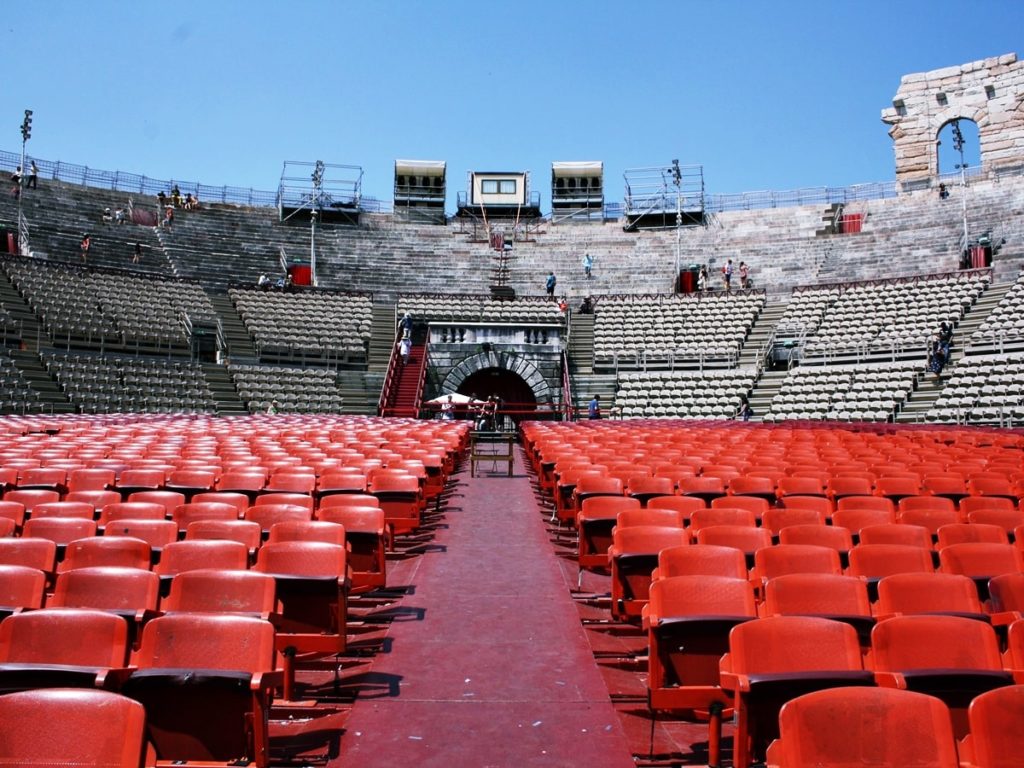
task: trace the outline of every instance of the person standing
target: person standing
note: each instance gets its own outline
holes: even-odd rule
[[[81,240],[80,245],[81,258],[83,263],[87,263],[91,245],[91,241],[89,233],[84,233]]]
[[[553,271],[548,274],[545,284],[546,292],[549,299],[554,300],[554,294],[557,282],[557,279]]]
[[[403,334],[411,337],[413,328],[413,321],[409,312],[405,312],[400,321],[400,328]]]
[[[598,394],[594,394],[588,405],[588,418],[591,420],[601,419],[600,404],[600,398]]]
[[[594,262],[593,257],[588,253],[586,253],[583,258],[582,262],[586,279],[591,279],[592,275],[592,270]]]
[[[743,290],[749,289],[749,268],[744,261],[741,261],[739,267],[740,285]]]
[[[137,264],[141,262],[142,250],[141,242],[136,242],[134,249],[132,260],[132,264]]]
[[[733,263],[731,257],[722,269],[725,290],[728,292],[731,291],[731,280],[733,272]]]
[[[29,173],[27,180],[26,188],[37,189],[38,174],[38,170],[35,160],[31,161]]]
[[[399,351],[401,358],[401,362],[402,366],[407,366],[411,354],[412,344],[411,336],[405,334],[399,343]]]

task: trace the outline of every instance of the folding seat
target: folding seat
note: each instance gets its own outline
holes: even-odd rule
[[[266,484],[266,473],[262,470],[256,471],[226,471],[219,478],[216,485],[217,491],[237,492],[245,494],[251,501],[261,492]]]
[[[1012,684],[1013,676],[1003,668],[995,630],[987,623],[957,616],[928,615],[895,616],[878,623],[872,631],[872,648],[869,662],[873,667],[879,685],[910,690],[937,696],[950,708],[955,734],[961,738],[967,733],[966,710],[972,698],[994,688]]]
[[[953,523],[939,527],[937,534],[937,548],[941,550],[949,545],[967,542],[1005,544],[1009,543],[1006,530],[1002,526],[979,523]]]
[[[346,613],[350,582],[345,547],[321,542],[290,541],[263,545],[259,551],[254,570],[274,576],[281,614],[275,619],[277,648],[283,652],[285,661],[285,700],[294,700],[293,691],[296,653],[339,655],[345,651],[347,627]]]
[[[243,515],[245,511],[250,505],[250,498],[245,494],[240,492],[218,491],[198,493],[192,496],[190,503],[201,503],[212,502],[228,504],[235,506],[239,519]]]
[[[53,540],[41,538],[23,538],[8,538],[0,539],[0,565],[18,565],[38,569],[49,575],[54,574],[56,562],[57,545]]]
[[[70,501],[58,501],[41,503],[34,506],[31,513],[33,519],[48,517],[81,518],[93,521],[95,514],[94,508],[90,503]]]
[[[960,500],[969,494],[962,474],[955,472],[943,472],[925,474],[922,481],[922,489],[926,494],[951,500],[954,504],[958,504]]]
[[[958,508],[961,514],[969,518],[972,513],[981,510],[1016,510],[1017,508],[1015,500],[1010,498],[998,496],[967,496],[960,500]]]
[[[186,503],[185,495],[176,491],[156,490],[146,490],[131,492],[127,497],[126,501],[131,502],[149,502],[162,504],[165,508],[167,517],[170,518],[173,514],[175,509],[179,506]]]
[[[311,495],[316,487],[316,479],[315,474],[284,471],[279,471],[272,474],[262,490],[261,495],[278,492],[304,494]]]
[[[171,517],[178,527],[180,532],[184,533],[190,523],[200,520],[238,520],[238,511],[236,505],[220,502],[193,502],[178,505],[173,511]]]
[[[312,510],[302,506],[291,504],[264,504],[251,507],[243,515],[245,520],[256,522],[260,525],[262,533],[265,539],[274,524],[286,521],[312,521],[313,515]]]
[[[312,511],[315,506],[315,501],[313,497],[306,494],[281,491],[282,492],[267,493],[257,496],[252,506],[287,504],[302,506]]]
[[[151,547],[146,541],[126,536],[105,535],[107,536],[89,536],[73,540],[67,544],[64,557],[57,568],[60,573],[80,568],[111,566],[148,570],[151,562]]]
[[[848,529],[856,537],[864,527],[896,523],[894,510],[864,509],[837,509],[832,518],[833,525]]]
[[[248,616],[193,613],[174,613],[151,620],[145,627],[136,661],[137,669],[124,681],[122,692],[145,706],[148,739],[154,746],[158,760],[176,764],[182,760],[227,766],[249,761],[262,768],[269,763],[268,719],[273,690],[281,684],[281,674],[275,671],[274,628],[268,621]]]
[[[712,509],[727,508],[748,510],[754,513],[757,520],[760,520],[764,513],[772,507],[766,499],[753,496],[723,496],[711,500],[709,507]]]
[[[159,595],[159,578],[155,573],[138,568],[112,566],[81,567],[62,573],[58,576],[54,593],[47,601],[47,607],[96,609],[114,613],[128,621],[131,626],[130,641],[145,621],[152,617],[157,608]]]
[[[6,500],[0,501],[0,518],[4,518],[12,520],[15,524],[16,530],[20,530],[25,521],[25,508],[22,503]]]
[[[652,509],[671,509],[680,512],[687,522],[694,510],[707,508],[706,503],[701,499],[695,497],[673,496],[666,496],[664,497],[656,497],[649,500],[647,504],[647,508]]]
[[[379,502],[376,496],[368,494],[335,494],[321,499],[317,511],[317,516],[321,510],[330,509],[341,507],[379,507]]]
[[[116,488],[124,499],[128,499],[131,494],[144,491],[156,491],[163,487],[166,477],[166,471],[161,468],[129,468],[122,471],[117,480]]]
[[[246,570],[249,565],[249,549],[240,542],[232,540],[208,539],[188,539],[169,544],[163,548],[160,560],[153,570],[166,584],[176,574],[191,570],[212,568],[226,570]]]
[[[109,768],[137,768],[144,763],[145,750],[144,737],[145,712],[141,705],[124,697],[105,691],[62,689],[39,689],[13,693],[0,697],[0,763],[7,765],[88,765]],[[59,724],[59,727],[45,727],[45,724]]]
[[[46,573],[39,569],[16,565],[0,565],[0,620],[25,609],[38,609],[42,607],[46,582]]]
[[[767,749],[767,764],[771,766],[838,768],[842,766],[928,766],[932,768],[960,768],[948,708],[938,698],[908,691],[881,688],[852,687],[813,692],[793,699],[782,707],[779,717],[779,738]]]
[[[820,509],[790,508],[771,508],[765,512],[761,519],[762,527],[766,528],[774,536],[778,536],[780,531],[785,527],[793,525],[819,525],[824,526],[826,522],[825,517]]]
[[[92,519],[52,517],[33,518],[25,522],[22,538],[33,538],[48,539],[56,544],[63,556],[64,547],[75,540],[95,536],[97,529],[97,525]]]
[[[319,479],[316,490],[317,496],[321,498],[329,495],[343,493],[365,493],[367,486],[367,479],[365,473],[355,468],[344,470],[340,469],[324,473]]]
[[[877,582],[883,577],[899,573],[932,573],[934,569],[930,550],[916,546],[892,544],[859,544],[849,551],[849,566],[847,570],[848,575],[864,578],[868,584],[870,597],[875,598]]]
[[[275,610],[276,600],[275,581],[272,576],[252,571],[208,569],[199,569],[179,573],[172,579],[168,596],[161,601],[161,610],[165,613],[179,612],[194,613],[243,614],[269,619]]]
[[[878,601],[876,605],[876,619],[880,621],[897,615],[934,614],[959,616],[987,621],[987,616],[983,613],[977,590],[972,580],[967,577],[940,573],[905,573],[888,576],[878,582]]]
[[[666,548],[659,551],[656,570],[652,574],[652,580],[677,576],[723,576],[733,578],[748,579],[748,572],[744,553],[735,548],[711,545],[693,544]]]
[[[877,479],[875,485],[875,491],[877,495],[889,499],[895,503],[908,496],[919,496],[921,492],[921,482],[916,473],[909,473],[915,476],[882,476]]]
[[[859,536],[859,544],[890,544],[921,547],[928,550],[932,548],[933,540],[929,530],[923,526],[906,523],[884,523],[873,525],[868,525],[861,529]]]
[[[286,541],[317,541],[346,546],[346,532],[343,526],[337,523],[307,519],[296,519],[276,522],[271,525],[268,532],[268,543],[274,543]]]
[[[119,502],[105,505],[100,512],[99,521],[99,526],[104,527],[115,520],[128,518],[138,520],[144,519],[165,520],[167,516],[167,510],[162,504],[151,502]]]
[[[970,474],[967,483],[967,489],[970,495],[976,497],[1002,497],[1010,499],[1015,503],[1019,500],[1014,490],[1013,485],[1007,476],[1002,473],[994,472],[975,472]]]
[[[847,624],[817,617],[797,616],[775,616],[738,624],[729,632],[729,649],[720,662],[722,688],[733,692],[737,723],[734,745],[733,766],[747,768],[753,759],[763,760],[765,748],[777,735],[778,712],[786,702],[797,696],[818,690],[856,686],[874,686],[874,676],[864,669],[857,632]]]
[[[351,593],[358,593],[379,587],[384,587],[386,582],[386,532],[384,512],[380,508],[363,506],[322,507],[318,512],[317,520],[341,524],[345,527],[346,543],[349,548],[348,559],[351,570]]]
[[[944,525],[960,522],[960,518],[952,501],[939,497],[908,497],[901,501],[897,511],[897,523],[919,525],[926,528],[934,539],[939,528]]]
[[[577,517],[582,509],[582,504],[588,499],[596,497],[622,497],[624,489],[622,479],[608,476],[584,476],[579,478],[572,495],[574,507]]]
[[[685,524],[682,513],[673,510],[661,509],[645,509],[641,508],[625,510],[617,514],[615,524],[616,526],[627,527],[641,525],[648,525],[684,528]]]
[[[852,496],[841,498],[836,500],[836,511],[869,510],[887,511],[895,515],[896,506],[894,500],[879,496]]]
[[[857,577],[816,573],[795,573],[768,579],[764,589],[765,597],[761,614],[765,616],[788,615],[813,616],[841,621],[854,627],[862,644],[867,648],[874,621],[866,583]]]
[[[40,504],[60,501],[60,494],[57,490],[43,489],[19,489],[21,488],[5,492],[3,499],[6,502],[14,502],[22,504],[26,515],[31,515],[34,507]]]
[[[177,525],[172,521],[167,520],[139,519],[124,518],[110,522],[104,529],[104,536],[130,537],[142,540],[150,544],[152,558],[157,559],[163,547],[177,540],[179,532]]]
[[[652,573],[658,562],[658,553],[665,548],[689,544],[689,534],[684,529],[673,527],[647,526],[615,528],[612,534],[612,543],[606,552],[611,571],[611,611],[613,618],[624,621],[638,621],[643,607],[647,602]]]
[[[578,533],[577,562],[580,569],[580,581],[583,569],[608,569],[608,549],[612,543],[612,529],[616,526],[618,513],[625,511],[642,509],[640,500],[620,495],[589,495],[582,501],[581,510],[577,515],[576,522]],[[597,478],[605,481],[609,478]]]
[[[740,525],[715,525],[697,530],[696,535],[696,543],[732,547],[738,549],[744,553],[749,567],[753,567],[754,554],[762,548],[772,546],[771,534],[767,529],[752,526]]]
[[[989,600],[988,609],[991,615],[992,623],[997,626],[1004,626],[1010,624],[1024,616],[1024,573],[1008,573],[996,576],[990,579],[988,584]]]
[[[125,667],[128,651],[128,624],[124,619],[112,613],[98,610],[67,608],[48,609],[18,613],[0,621],[0,691],[5,692],[46,687],[102,687],[111,671]]]
[[[979,593],[982,599],[987,599],[987,583],[990,578],[1006,573],[1024,572],[1024,553],[1013,545],[972,542],[948,545],[939,551],[939,570],[943,572],[968,576],[978,585]]]
[[[72,470],[68,473],[67,484],[68,492],[85,491],[93,490],[98,491],[108,490],[113,487],[116,481],[116,474],[112,469],[100,468],[80,468]]]
[[[61,494],[66,493],[68,489],[66,485],[67,477],[67,471],[61,468],[49,467],[41,467],[39,468],[28,468],[21,470],[17,487],[19,490],[38,489],[53,490]]]
[[[217,472],[212,470],[184,469],[171,471],[167,476],[164,486],[166,490],[184,494],[187,504],[197,494],[212,491],[216,482]]]
[[[754,566],[751,572],[751,580],[763,582],[776,577],[796,573],[820,573],[841,575],[842,569],[838,552],[832,548],[812,545],[790,544],[781,544],[771,547],[761,548],[754,553]]]
[[[675,489],[675,484],[670,478],[664,477],[638,476],[634,475],[628,478],[625,490],[626,495],[640,501],[642,506],[646,506],[651,499],[658,497],[672,497]]]
[[[398,532],[410,532],[419,527],[421,520],[422,490],[418,479],[411,475],[397,477],[380,475],[371,478],[369,490],[385,513],[385,520],[392,537]]]
[[[690,519],[690,527],[694,533],[706,528],[722,525],[755,527],[758,521],[756,513],[746,509],[727,507],[715,507],[692,512]]]
[[[1019,727],[1024,718],[1024,684],[999,688],[975,697],[968,708],[969,734],[960,742],[959,753],[962,768],[1011,768],[1020,761],[1020,756],[1024,751],[1024,731]]]
[[[828,496],[837,502],[841,499],[848,497],[871,497],[874,493],[874,481],[865,477],[837,476],[830,479],[826,486],[825,491]]]
[[[835,526],[812,524],[787,525],[779,531],[779,544],[809,544],[829,547],[836,550],[840,555],[841,561],[845,561],[848,552],[853,547],[852,536],[849,530],[840,526]]]
[[[752,585],[746,580],[715,576],[678,576],[660,579],[651,584],[649,603],[644,614],[644,626],[648,634],[649,660],[648,685],[649,705],[653,712],[667,711],[684,717],[709,721],[709,764],[718,766],[721,720],[731,715],[732,697],[722,688],[719,670],[720,658],[727,652],[729,631],[735,626],[756,618],[756,608]]]
[[[678,486],[680,495],[703,499],[706,503],[718,497],[726,495],[725,483],[720,477],[705,475],[679,479]]]
[[[967,514],[967,523],[985,525],[995,525],[1003,529],[1006,534],[1011,535],[1017,527],[1024,525],[1024,511],[1012,508],[1005,509],[985,508],[979,508]]]
[[[12,537],[15,535],[17,526],[14,520],[6,517],[0,517],[0,538],[5,537]]]
[[[749,496],[761,499],[770,504],[774,503],[776,498],[776,482],[768,477],[744,475],[733,479],[729,484],[729,496]]]
[[[803,477],[794,475],[780,479],[778,484],[777,495],[780,500],[790,495],[811,496],[826,496],[826,490],[821,480],[815,477]]]

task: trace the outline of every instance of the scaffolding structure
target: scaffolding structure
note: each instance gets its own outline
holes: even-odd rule
[[[676,161],[664,166],[628,169],[624,172],[625,188],[624,209],[627,231],[656,228],[669,228],[688,225],[703,225],[705,221],[705,191],[702,165],[681,165]]]
[[[320,222],[358,223],[362,192],[363,169],[358,166],[302,161],[285,161],[278,189],[277,197],[280,220],[286,221],[301,211],[316,212]]]

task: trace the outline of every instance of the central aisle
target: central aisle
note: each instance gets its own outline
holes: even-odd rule
[[[372,667],[373,675],[399,680],[397,696],[357,700],[348,719],[337,765],[365,768],[376,766],[634,766],[633,758],[552,549],[518,450],[515,478],[492,476],[470,478],[468,471],[460,471],[441,526],[411,581],[411,593],[400,601],[404,619],[390,624],[390,653],[379,654]]]

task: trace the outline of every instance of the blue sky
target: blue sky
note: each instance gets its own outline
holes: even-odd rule
[[[607,200],[622,200],[624,169],[670,163],[703,164],[707,191],[719,193],[891,180],[894,176],[892,146],[878,115],[891,101],[902,75],[1012,52],[1024,57],[1024,3],[1019,0],[934,0],[754,2],[586,2],[276,2],[223,0],[152,2],[22,0],[2,4],[4,71],[0,112],[0,149],[19,152],[23,109],[35,110],[29,154],[96,167],[206,183],[276,189],[285,159],[362,165],[365,195],[390,200],[394,158],[447,160],[450,210],[469,170],[529,170],[548,210],[551,161],[603,160]]]

